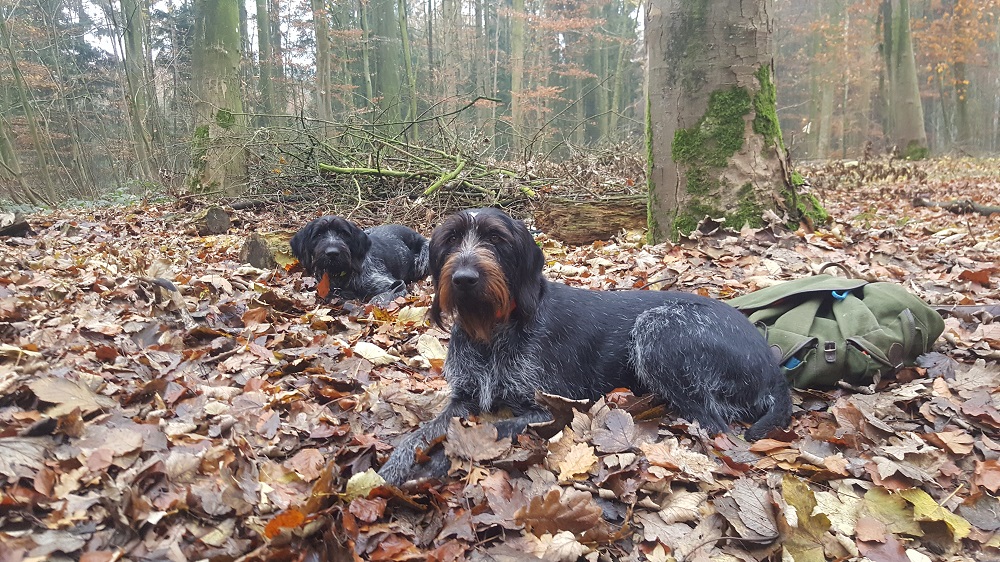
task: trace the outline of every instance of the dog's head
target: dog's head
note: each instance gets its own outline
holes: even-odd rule
[[[327,272],[332,286],[342,287],[349,277],[359,274],[365,257],[371,245],[371,241],[365,232],[348,220],[335,216],[324,216],[310,222],[297,231],[290,242],[291,249],[308,273],[318,277]]]
[[[513,219],[497,209],[485,208],[462,211],[448,218],[433,232],[429,248],[431,273],[436,291],[431,310],[431,318],[437,325],[442,326],[442,312],[456,316],[460,326],[474,341],[489,342],[495,325],[514,320],[526,320],[534,315],[542,292],[544,256],[523,223]]]

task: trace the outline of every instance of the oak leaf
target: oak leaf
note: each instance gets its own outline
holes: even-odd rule
[[[598,459],[594,453],[593,447],[586,443],[575,443],[566,455],[559,463],[558,467],[560,471],[559,478],[560,481],[570,481],[575,479],[581,475],[585,476],[596,466]]]
[[[445,450],[448,455],[479,462],[496,459],[511,449],[511,439],[506,437],[499,440],[496,427],[488,423],[483,423],[465,427],[458,418],[452,418],[449,423],[447,434],[447,439],[444,443]]]
[[[594,501],[590,493],[568,488],[553,488],[544,495],[533,497],[527,505],[516,512],[515,521],[537,537],[547,534],[551,535],[563,531],[568,531],[578,536],[595,527],[601,520],[602,510]]]

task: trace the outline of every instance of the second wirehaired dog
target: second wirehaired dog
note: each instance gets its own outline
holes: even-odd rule
[[[789,423],[792,408],[789,388],[763,336],[739,311],[720,301],[678,291],[594,291],[569,287],[543,278],[544,256],[524,225],[495,209],[473,209],[451,216],[433,233],[430,244],[430,266],[436,292],[430,315],[440,326],[446,313],[454,321],[444,371],[452,393],[445,411],[402,440],[379,472],[388,482],[396,485],[415,478],[444,476],[450,464],[443,454],[433,454],[428,462],[418,463],[416,453],[446,434],[449,419],[509,409],[515,417],[494,423],[501,437],[522,433],[528,424],[552,419],[550,413],[535,402],[535,390],[576,399],[595,399],[616,388],[625,386],[636,392],[651,392],[666,400],[681,417],[696,421],[710,433],[726,431],[731,422],[750,422],[745,438],[755,440]]]
[[[297,231],[290,242],[292,251],[308,273],[320,280],[326,274],[332,291],[341,297],[385,304],[407,293],[407,284],[425,278],[428,274],[428,240],[415,231],[402,225],[382,225],[363,230],[349,220],[336,216],[329,215],[312,220]]]

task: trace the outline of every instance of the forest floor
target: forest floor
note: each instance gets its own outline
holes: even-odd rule
[[[312,280],[297,270],[262,271],[240,263],[238,252],[249,232],[301,225],[313,215],[239,212],[229,234],[201,237],[182,227],[172,206],[63,210],[29,217],[36,234],[0,241],[0,562],[28,560],[551,560],[780,560],[784,554],[799,562],[864,557],[877,561],[1000,559],[1000,321],[1000,215],[961,214],[911,204],[916,197],[1000,205],[1000,162],[938,159],[917,165],[861,163],[816,165],[807,174],[833,222],[794,232],[770,229],[708,232],[672,245],[644,246],[636,233],[582,247],[567,247],[541,233],[550,279],[592,289],[639,287],[648,282],[725,299],[786,279],[810,275],[822,262],[839,261],[866,278],[897,282],[935,306],[982,305],[981,313],[949,317],[936,349],[959,362],[954,377],[929,377],[922,368],[905,369],[867,393],[843,389],[795,392],[796,413],[791,428],[751,446],[732,434],[709,438],[652,403],[620,390],[572,415],[572,424],[550,441],[529,434],[513,444],[487,447],[476,424],[452,428],[453,476],[401,490],[382,486],[369,470],[383,463],[397,438],[437,412],[448,392],[440,373],[449,336],[423,320],[432,295],[427,281],[385,310],[350,302],[319,303]]]

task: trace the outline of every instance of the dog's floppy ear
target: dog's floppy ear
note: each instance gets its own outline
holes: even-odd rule
[[[428,245],[428,263],[434,289],[434,295],[429,313],[430,320],[440,328],[444,329],[444,325],[442,315],[440,279],[449,250],[447,239],[454,234],[455,230],[462,227],[465,216],[459,213],[448,218],[432,232]]]
[[[366,232],[365,232],[352,222],[345,220],[348,231],[347,243],[351,253],[351,262],[352,268],[355,274],[360,274],[363,262],[371,246],[371,241]]]
[[[511,295],[515,305],[513,315],[523,319],[527,319],[534,315],[537,309],[541,296],[544,280],[542,273],[545,258],[542,251],[536,243],[524,223],[518,220],[508,218],[508,226],[514,238],[519,257],[515,260],[514,267],[507,272],[513,277],[509,280]]]
[[[314,258],[312,248],[311,240],[317,224],[317,219],[308,223],[302,227],[295,233],[290,241],[290,246],[294,255],[302,265],[306,272],[311,274]]]

